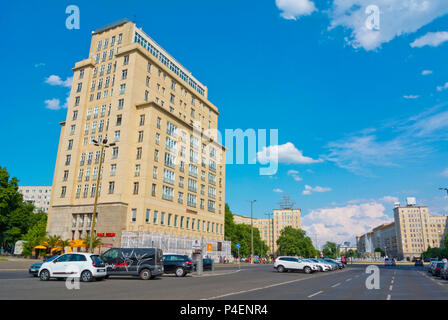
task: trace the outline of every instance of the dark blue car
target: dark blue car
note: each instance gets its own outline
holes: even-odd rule
[[[40,268],[44,262],[49,262],[53,260],[59,256],[54,256],[42,262],[36,263],[33,264],[29,269],[29,274],[34,275],[32,276],[37,277],[38,273]]]

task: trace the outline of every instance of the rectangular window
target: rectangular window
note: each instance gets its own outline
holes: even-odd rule
[[[139,187],[139,182],[134,182],[134,186],[133,193],[134,195],[138,195]]]
[[[146,214],[145,221],[146,223],[150,223],[150,209],[146,209]]]
[[[157,224],[157,219],[158,211],[154,211],[153,216],[153,224]]]
[[[115,183],[113,182],[109,182],[109,194],[113,194],[114,192]]]
[[[132,222],[136,222],[137,209],[132,209],[131,223]]]

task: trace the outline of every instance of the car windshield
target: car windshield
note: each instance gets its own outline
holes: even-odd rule
[[[98,265],[101,265],[103,262],[99,256],[97,255],[92,255],[91,258],[94,263]]]
[[[59,257],[60,256],[55,256],[51,257],[46,260],[43,261],[45,262],[50,262]]]

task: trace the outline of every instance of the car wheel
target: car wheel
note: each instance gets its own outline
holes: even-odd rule
[[[281,265],[280,264],[277,268],[277,271],[281,273],[285,272],[285,268]]]
[[[88,270],[86,270],[81,273],[81,280],[84,282],[91,282],[93,280],[93,276],[91,272]]]
[[[139,275],[142,280],[149,280],[151,277],[151,271],[149,269],[145,268],[140,271]]]
[[[50,274],[48,270],[42,270],[40,273],[40,280],[44,281],[48,281],[50,278]]]
[[[311,271],[310,267],[306,266],[308,267],[304,267],[304,272],[307,274],[309,274]]]
[[[185,272],[183,268],[181,267],[177,267],[175,271],[175,275],[178,277],[183,277],[185,274]]]

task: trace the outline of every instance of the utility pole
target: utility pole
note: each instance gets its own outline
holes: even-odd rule
[[[253,203],[254,203],[258,200],[248,200],[251,204],[251,262],[249,263],[253,264],[254,255],[253,238]]]
[[[268,218],[268,219],[272,219],[272,227],[271,225],[272,231],[272,236],[271,234],[272,240],[272,244],[271,251],[273,258],[274,256],[274,222],[273,213],[271,213],[269,212],[264,214],[269,217]]]
[[[105,138],[104,140],[99,142],[95,140],[93,140],[94,145],[98,147],[99,145],[100,149],[100,158],[97,176],[97,180],[96,184],[95,195],[93,213],[91,230],[90,235],[90,240],[89,249],[92,254],[94,249],[93,246],[93,241],[95,225],[96,218],[97,204],[98,200],[99,186],[101,175],[101,170],[103,162],[103,155],[104,149],[113,146],[115,146],[115,143],[113,143],[107,144],[107,139]]]

